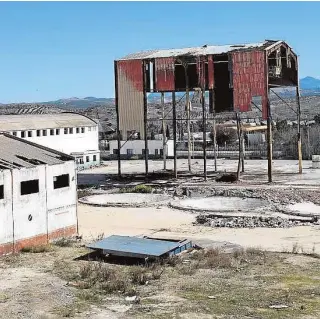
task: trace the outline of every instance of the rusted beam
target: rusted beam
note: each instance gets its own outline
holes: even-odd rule
[[[204,88],[202,90],[202,110],[203,116],[202,120],[203,136],[203,154],[204,176],[205,181],[207,178],[207,161],[206,144],[207,144],[206,139],[206,119],[205,100],[205,85]]]
[[[143,99],[144,119],[144,136],[145,152],[144,156],[145,164],[145,170],[146,178],[148,175],[148,148],[147,129],[147,101],[146,82],[146,63],[145,60],[142,64],[143,72]]]
[[[302,155],[301,136],[301,117],[300,98],[300,93],[299,86],[297,86],[296,89],[296,95],[298,108],[297,117],[298,135],[298,152],[299,170],[299,174],[302,174]]]
[[[267,151],[268,157],[268,182],[272,182],[272,130],[271,115],[271,111],[269,97],[267,100],[267,111],[268,115],[267,120],[267,143],[268,147]]]
[[[173,121],[173,134],[174,152],[174,177],[177,178],[177,131],[176,112],[176,107],[175,92],[172,92],[172,103]]]
[[[121,149],[121,145],[120,126],[119,110],[118,103],[118,74],[117,63],[118,62],[114,61],[114,66],[115,86],[115,103],[117,122],[117,130],[116,128],[117,140],[118,152],[117,156],[118,164],[118,176],[121,177],[121,155],[120,153]]]

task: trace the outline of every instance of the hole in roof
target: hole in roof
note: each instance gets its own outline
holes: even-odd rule
[[[29,159],[25,157],[18,155],[16,155],[16,157],[22,160],[31,164],[36,165],[46,164],[46,163],[36,159]]]

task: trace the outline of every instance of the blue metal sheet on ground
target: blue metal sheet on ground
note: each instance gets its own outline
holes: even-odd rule
[[[140,238],[134,237],[113,235],[103,239],[87,246],[88,248],[96,250],[102,250],[106,253],[112,254],[120,256],[145,257],[150,256],[154,257],[158,257],[169,252],[180,246],[181,243],[176,241],[175,242],[171,241],[162,240],[146,238]]]

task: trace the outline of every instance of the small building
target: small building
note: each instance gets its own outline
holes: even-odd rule
[[[0,134],[0,251],[0,255],[18,251],[24,247],[45,244],[53,240],[77,234],[77,177],[75,159],[71,156],[7,134]]]
[[[75,113],[60,113],[56,114],[31,114],[9,115],[4,115],[0,117],[0,132],[4,132],[23,139],[29,141],[48,147],[75,157],[78,166],[84,168],[101,164],[100,163],[99,138],[98,125],[94,120],[86,116]]]
[[[120,154],[122,158],[130,158],[134,157],[141,158],[145,153],[145,144],[144,140],[129,140],[127,141],[121,141],[121,145]],[[162,158],[163,154],[163,144],[162,140],[148,140],[148,152],[149,158]],[[115,140],[110,140],[109,143],[110,153],[110,157],[117,157],[118,151],[118,142]],[[166,153],[167,157],[173,157],[173,140],[167,140],[167,146]]]

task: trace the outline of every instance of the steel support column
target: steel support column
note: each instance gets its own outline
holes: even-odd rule
[[[147,177],[148,175],[148,148],[147,129],[147,102],[146,83],[146,62],[144,62],[142,63],[143,71],[143,97],[144,117],[144,136],[145,152],[144,156],[145,164],[145,173]]]
[[[302,155],[301,136],[301,116],[300,97],[300,90],[298,85],[296,88],[297,108],[298,106],[297,113],[297,118],[298,136],[298,142],[297,140],[298,146],[298,152],[299,170],[299,174],[302,174]]]
[[[177,130],[176,111],[176,103],[175,92],[172,92],[172,102],[173,120],[173,142],[174,150],[173,148],[174,154],[174,177],[177,178]]]
[[[117,122],[117,130],[116,128],[117,140],[118,152],[117,156],[118,164],[118,177],[121,177],[121,153],[120,155],[121,149],[121,145],[120,126],[119,110],[118,105],[118,74],[117,63],[115,60],[114,65],[115,85],[115,103]]]

